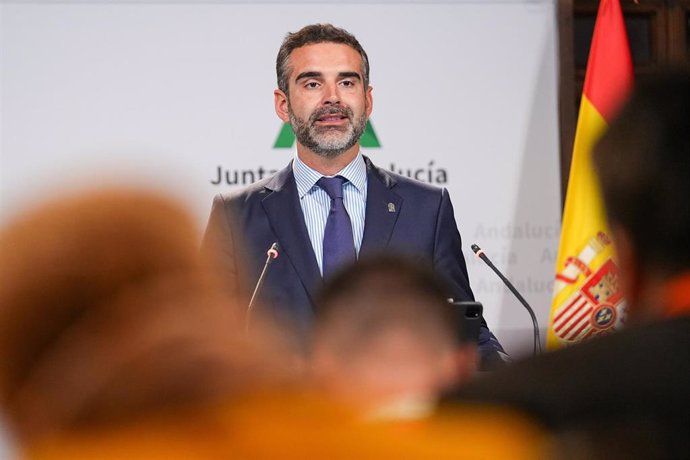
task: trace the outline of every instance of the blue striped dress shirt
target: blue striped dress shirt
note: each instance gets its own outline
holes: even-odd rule
[[[308,232],[320,271],[323,275],[323,240],[326,222],[330,209],[331,200],[327,193],[316,184],[323,175],[309,167],[296,156],[293,162],[293,172],[295,179],[300,203]],[[351,220],[356,253],[359,254],[364,231],[367,191],[367,178],[366,165],[360,152],[354,160],[336,174],[345,177],[348,181],[343,186],[343,201]]]

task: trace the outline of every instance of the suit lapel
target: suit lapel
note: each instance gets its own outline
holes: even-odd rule
[[[268,217],[271,226],[278,239],[280,247],[280,252],[288,258],[294,267],[313,303],[315,295],[322,283],[321,275],[312,248],[299,200],[292,170],[292,162],[287,167],[280,171],[266,186],[272,192],[262,200],[262,205]]]
[[[389,241],[403,203],[403,199],[391,190],[396,184],[395,179],[385,171],[373,165],[369,159],[365,157],[367,168],[368,184],[364,234],[359,257],[374,253],[387,247]]]

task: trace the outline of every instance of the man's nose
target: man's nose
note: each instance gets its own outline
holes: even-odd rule
[[[325,90],[323,102],[325,104],[340,104],[340,99],[339,90],[337,84],[325,84]]]

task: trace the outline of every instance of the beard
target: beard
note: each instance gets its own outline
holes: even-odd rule
[[[295,114],[288,101],[288,113],[291,125],[297,139],[301,144],[320,156],[327,158],[333,158],[345,152],[357,143],[365,130],[367,118],[364,112],[356,121],[352,110],[346,107],[339,106],[325,107],[315,110],[306,121]],[[348,119],[349,123],[344,126],[319,126],[315,123],[321,118],[330,115],[340,115]]]

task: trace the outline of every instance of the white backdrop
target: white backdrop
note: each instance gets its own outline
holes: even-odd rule
[[[294,150],[272,148],[282,125],[273,110],[275,55],[285,34],[311,22],[330,22],[354,32],[369,54],[374,95],[373,126],[382,147],[364,150],[378,165],[404,172],[422,170],[418,177],[448,187],[453,200],[476,298],[484,303],[486,320],[510,353],[520,354],[531,346],[530,318],[490,270],[470,255],[469,244],[477,242],[533,304],[543,330],[548,317],[560,217],[558,157],[556,19],[554,0],[407,2],[205,2],[183,1],[113,2],[85,1],[4,2],[0,5],[1,215],[3,222],[35,201],[71,188],[107,183],[144,183],[183,199],[198,218],[201,233],[215,193],[232,189],[228,184],[213,185],[220,167],[223,172],[270,170],[285,166]]]

